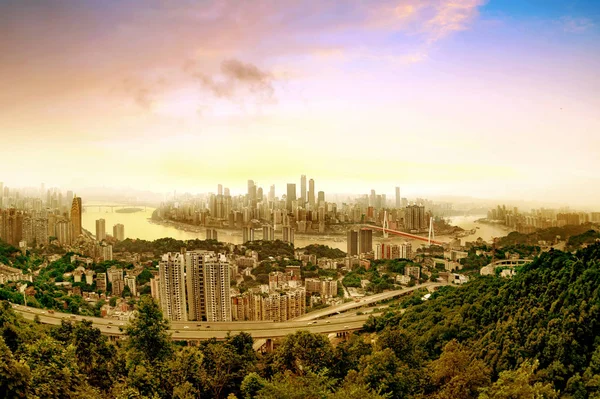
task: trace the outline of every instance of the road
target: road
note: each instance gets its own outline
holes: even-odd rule
[[[327,316],[362,307],[409,293],[422,288],[433,289],[444,284],[431,282],[408,288],[386,292],[362,298],[359,302],[349,302],[306,314],[296,319],[278,323],[269,321],[223,322],[199,322],[195,321],[181,322],[171,322],[169,331],[175,340],[204,340],[212,338],[223,339],[228,333],[235,334],[242,332],[246,332],[256,339],[282,337],[300,330],[307,330],[313,333],[327,334],[350,331],[360,330],[370,314],[355,315],[342,317],[333,317],[323,320],[314,320]],[[125,334],[119,329],[128,323],[114,319],[75,315],[58,312],[50,313],[46,310],[12,304],[14,310],[28,320],[33,320],[37,314],[42,324],[60,325],[63,319],[74,321],[88,320],[105,335],[119,337]]]
[[[305,321],[317,319],[323,317],[332,315],[339,312],[343,312],[375,303],[384,300],[390,299],[399,296],[405,295],[414,291],[424,288],[432,289],[447,284],[436,282],[430,282],[410,287],[364,297],[357,302],[353,301],[333,306],[317,311],[311,312],[294,319],[297,321]]]

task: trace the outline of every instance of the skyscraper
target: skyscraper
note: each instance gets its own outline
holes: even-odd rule
[[[400,191],[400,187],[396,187],[395,190],[395,207],[397,208],[401,208],[401,200]]]
[[[203,276],[204,280],[206,320],[210,322],[231,321],[230,276],[230,269],[228,260],[224,254],[207,253],[203,257]]]
[[[358,255],[358,235],[359,237],[358,231],[354,230],[349,230],[347,233],[347,256],[354,256]]]
[[[368,253],[373,251],[372,240],[372,230],[370,229],[361,229],[360,232],[360,252],[361,254]]]
[[[72,235],[73,239],[75,239],[82,234],[82,202],[80,197],[74,196],[71,209],[71,219],[73,232]]]
[[[282,230],[283,234],[282,241],[289,243],[293,245],[294,243],[294,229],[290,226],[283,226]]]
[[[203,315],[205,318],[205,300],[203,260],[204,251],[190,251],[185,254],[186,275],[187,295],[189,311],[189,320],[203,320]]]
[[[124,239],[124,225],[122,224],[115,224],[113,227],[113,236],[116,240],[121,241],[125,240]]]
[[[296,195],[296,184],[292,183],[288,183],[287,186],[286,207],[286,208],[288,212],[292,212],[292,204],[294,200],[295,202],[297,198]]]
[[[163,313],[168,320],[175,321],[187,321],[186,295],[185,282],[185,271],[184,273],[185,264],[184,255],[177,253],[174,254],[168,253],[163,255],[159,264],[160,292],[160,301]]]
[[[307,193],[306,181],[306,177],[305,175],[301,175],[301,181],[300,204],[302,207],[306,207]]]
[[[269,225],[264,225],[263,228],[263,241],[273,241],[274,239],[274,230],[273,226]]]
[[[314,180],[310,178],[309,183],[308,196],[308,200],[310,207],[311,210],[314,210],[315,204],[315,193]]]
[[[101,241],[105,239],[106,237],[105,219],[100,219],[96,220],[96,239],[97,241]]]
[[[319,191],[318,194],[317,202],[319,206],[326,201],[325,200],[325,195],[324,191]]]

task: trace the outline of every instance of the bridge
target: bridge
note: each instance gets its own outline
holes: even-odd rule
[[[496,268],[501,267],[512,267],[521,266],[532,262],[534,260],[526,259],[507,259],[505,260],[501,260],[493,262],[485,266],[480,269],[480,275],[494,275]]]
[[[431,239],[431,240],[427,237],[417,235],[399,231],[368,224],[364,224],[360,226],[363,228],[368,228],[377,231],[382,231],[382,232],[399,236],[416,240],[423,241],[440,246],[444,244],[443,242]]]
[[[306,314],[293,320],[283,322],[261,321],[215,322],[189,321],[185,322],[171,321],[169,332],[173,340],[194,342],[215,338],[219,340],[225,339],[228,334],[237,334],[241,332],[247,332],[256,340],[269,340],[275,338],[281,338],[301,330],[322,334],[335,334],[343,337],[351,332],[361,330],[369,314],[356,315],[340,317],[321,318],[369,305],[396,297],[409,294],[419,289],[426,288],[432,291],[444,283],[431,282],[411,287],[390,291],[365,297],[358,301],[349,302]],[[12,304],[14,311],[22,315],[25,319],[32,320],[38,315],[40,323],[55,325],[60,325],[62,320],[77,321],[88,320],[105,335],[113,339],[123,338],[125,334],[121,329],[125,327],[127,321],[105,318],[77,315],[59,312],[50,313],[46,310],[16,304]]]

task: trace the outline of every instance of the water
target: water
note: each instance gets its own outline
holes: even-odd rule
[[[85,203],[86,209],[82,216],[83,228],[95,234],[95,221],[101,218],[105,219],[107,234],[112,234],[112,227],[119,222],[124,225],[125,238],[155,240],[159,238],[170,237],[181,240],[198,239],[205,239],[205,230],[200,227],[199,232],[182,230],[170,225],[155,224],[149,221],[155,208],[147,208],[143,211],[132,213],[120,213],[112,212],[110,208],[102,208],[92,207],[93,203]],[[480,216],[466,216],[464,217],[453,217],[450,223],[468,230],[479,227],[473,235],[462,238],[462,242],[476,240],[479,236],[490,243],[493,237],[500,237],[505,235],[509,232],[500,226],[480,223],[475,222]],[[304,247],[311,244],[321,244],[346,251],[347,247],[345,235],[333,236],[312,236],[295,234],[295,247]],[[241,230],[219,230],[219,240],[236,244],[242,244]],[[375,244],[381,242],[397,244],[407,241],[404,237],[391,236],[385,240],[380,236],[374,235],[373,240]],[[412,242],[413,250],[426,243],[414,240],[407,240]],[[440,236],[435,239],[442,241],[450,241],[452,237]],[[259,228],[255,233],[255,238],[260,239],[262,234]],[[275,237],[281,239],[281,232],[277,231]]]

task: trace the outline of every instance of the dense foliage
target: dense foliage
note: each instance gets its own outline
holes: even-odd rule
[[[228,250],[226,245],[216,240],[202,240],[196,239],[184,241],[171,238],[163,238],[152,241],[137,239],[127,239],[117,242],[114,247],[114,252],[147,253],[153,253],[156,257],[169,252],[178,252],[183,248],[190,250],[206,250],[218,252],[224,252]]]
[[[332,258],[330,259],[342,258],[346,256],[346,253],[339,249],[330,247],[325,245],[316,244],[312,244],[300,249],[304,250],[305,254],[311,255],[315,255],[319,258]]]
[[[227,337],[224,341],[208,340],[197,346],[176,345],[169,337],[168,326],[155,302],[144,296],[138,305],[138,314],[124,329],[128,338],[113,344],[88,322],[64,322],[59,326],[48,326],[26,321],[14,313],[8,302],[0,302],[0,394],[5,397],[60,398],[310,398],[355,399],[404,398],[423,399],[600,398],[600,244],[595,244],[574,254],[557,251],[543,253],[511,279],[479,277],[460,287],[444,287],[433,293],[428,301],[421,301],[422,291],[366,323],[362,335],[354,335],[334,346],[325,336],[300,331],[287,336],[274,352],[263,355],[254,351],[252,338],[246,333]]]
[[[294,245],[280,240],[268,241],[258,240],[246,242],[244,245],[247,249],[254,251],[258,253],[259,260],[265,260],[271,257],[275,258],[280,257],[294,258]]]
[[[538,230],[532,233],[525,234],[516,232],[512,232],[498,240],[498,246],[503,247],[510,245],[522,244],[537,245],[539,241],[553,242],[558,235],[563,240],[567,239],[572,236],[578,235],[584,233],[594,227],[594,225],[590,223],[579,225],[568,225],[561,227],[554,227]]]

